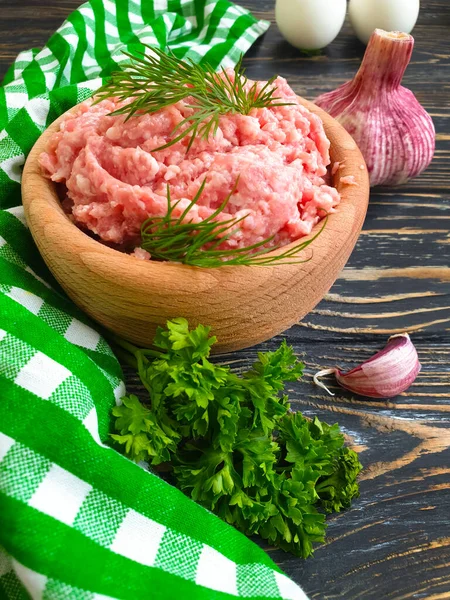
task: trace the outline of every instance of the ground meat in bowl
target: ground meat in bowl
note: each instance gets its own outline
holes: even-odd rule
[[[174,138],[173,129],[194,110],[188,106],[193,100],[186,99],[152,114],[144,114],[125,120],[125,116],[109,114],[122,105],[111,99],[93,105],[91,99],[83,103],[61,121],[60,130],[52,136],[47,149],[40,157],[40,164],[45,174],[54,181],[64,183],[67,189],[67,204],[77,225],[93,233],[102,241],[128,249],[139,245],[141,225],[147,218],[167,214],[167,192],[169,186],[171,202],[178,202],[173,216],[180,215],[195,196],[204,181],[205,186],[201,196],[185,218],[190,221],[199,222],[211,215],[234,189],[227,205],[217,218],[221,220],[244,217],[223,244],[224,248],[241,248],[258,243],[272,236],[271,245],[287,244],[311,232],[314,225],[327,213],[331,213],[341,200],[338,191],[329,185],[328,166],[330,162],[329,143],[320,118],[298,103],[297,97],[284,79],[279,77],[274,82],[277,97],[293,104],[269,108],[253,109],[248,115],[230,114],[221,116],[216,134],[206,139],[196,139],[187,152],[189,136],[163,150],[155,150]]]

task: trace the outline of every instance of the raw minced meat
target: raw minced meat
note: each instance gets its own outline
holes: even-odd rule
[[[348,175],[350,176],[345,176],[340,178],[340,183],[347,185],[359,186],[358,185],[358,183],[356,181],[354,176],[352,175]]]
[[[47,150],[39,158],[44,173],[54,181],[66,183],[69,206],[75,223],[99,236],[101,240],[128,248],[139,245],[141,224],[150,216],[160,216],[167,213],[167,186],[173,202],[180,201],[174,211],[174,216],[179,215],[194,197],[205,179],[206,183],[203,193],[186,218],[198,222],[207,217],[224,201],[237,182],[236,188],[219,219],[246,216],[223,246],[228,248],[249,246],[274,235],[271,244],[286,244],[310,233],[314,225],[328,212],[332,212],[341,199],[337,190],[328,185],[329,144],[321,119],[298,103],[296,96],[285,80],[279,77],[275,80],[276,96],[294,104],[270,108],[252,109],[249,115],[229,114],[220,117],[218,132],[207,140],[197,138],[187,153],[188,136],[165,150],[154,151],[171,140],[174,127],[192,112],[189,98],[152,114],[136,116],[126,121],[124,116],[109,114],[121,105],[112,99],[93,105],[91,100],[85,101],[61,122],[60,130],[51,137]]]

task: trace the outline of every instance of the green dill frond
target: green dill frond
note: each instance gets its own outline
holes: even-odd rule
[[[242,68],[242,56],[234,69],[234,75],[231,79],[225,69],[217,72],[208,64],[199,65],[188,59],[182,61],[169,52],[156,47],[146,46],[150,53],[141,52],[135,55],[124,53],[131,60],[123,69],[113,73],[108,81],[96,92],[96,102],[113,97],[126,104],[111,114],[124,114],[127,120],[133,116],[155,112],[187,98],[191,99],[189,106],[194,109],[193,113],[180,122],[171,134],[176,136],[166,144],[154,150],[162,150],[189,136],[188,151],[196,138],[205,139],[216,133],[219,123],[219,116],[226,114],[248,114],[254,108],[268,108],[290,104],[273,95],[276,90],[272,85],[274,77],[259,89],[257,81],[250,86]]]
[[[150,253],[153,260],[170,261],[199,267],[210,268],[239,265],[252,266],[265,266],[275,264],[297,264],[310,260],[298,258],[298,254],[309,246],[322,233],[327,221],[327,215],[321,228],[313,237],[299,242],[285,251],[274,255],[271,253],[280,249],[280,245],[268,246],[274,240],[274,235],[254,244],[240,248],[225,249],[220,246],[232,236],[246,216],[224,220],[218,220],[218,216],[226,207],[231,197],[237,188],[238,179],[230,193],[216,210],[203,220],[197,223],[187,219],[189,212],[201,197],[206,183],[205,178],[195,196],[178,217],[173,214],[180,201],[172,203],[169,186],[167,186],[167,213],[163,216],[151,217],[144,222],[141,228],[142,248]]]

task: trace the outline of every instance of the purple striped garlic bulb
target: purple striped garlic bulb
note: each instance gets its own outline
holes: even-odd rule
[[[356,141],[366,161],[372,187],[378,185],[396,185],[401,184],[418,175],[427,168],[433,158],[435,147],[435,130],[431,117],[420,104],[412,92],[400,84],[410,60],[414,44],[414,38],[410,35],[399,32],[387,32],[376,28],[370,39],[360,68],[354,79],[342,85],[334,91],[319,96],[314,102],[343,125]]]

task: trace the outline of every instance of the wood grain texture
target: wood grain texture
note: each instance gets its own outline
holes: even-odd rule
[[[59,129],[61,117],[42,134],[27,158],[22,179],[22,199],[30,231],[47,265],[66,292],[87,314],[112,331],[128,340],[143,346],[151,345],[157,327],[178,316],[184,316],[193,327],[201,323],[211,328],[218,341],[214,348],[216,352],[235,350],[251,346],[284,331],[314,308],[333,284],[355,245],[366,214],[369,192],[368,175],[360,152],[350,135],[330,116],[311,103],[300,99],[303,104],[322,118],[330,144],[331,163],[338,162],[343,165],[334,176],[334,183],[341,195],[339,210],[329,216],[325,227],[320,223],[312,230],[311,238],[317,237],[306,250],[292,257],[302,262],[296,264],[255,267],[240,266],[205,269],[182,265],[140,260],[102,245],[79,230],[62,211],[54,184],[42,174],[38,161],[39,156],[47,147],[50,138]],[[353,176],[355,185],[341,184],[341,177]],[[294,248],[298,241],[284,247],[283,251]]]
[[[303,382],[290,386],[293,405],[308,415],[316,414],[324,420],[340,423],[365,467],[361,483],[361,496],[349,511],[328,519],[328,542],[316,550],[315,557],[304,561],[270,549],[271,556],[316,600],[369,600],[450,599],[450,248],[449,225],[450,191],[450,3],[446,0],[422,0],[419,21],[413,33],[417,43],[404,81],[434,118],[437,134],[436,157],[427,171],[419,178],[397,189],[374,189],[362,235],[343,273],[320,305],[289,332],[251,350],[241,351],[222,356],[238,369],[249,364],[259,350],[274,349],[284,336],[306,362],[308,372]],[[283,41],[274,24],[249,52],[245,60],[249,76],[264,78],[276,73],[286,76],[298,94],[311,99],[353,77],[365,50],[346,25],[338,38],[319,57],[307,58]],[[381,348],[392,331],[411,331],[423,369],[412,388],[400,396],[383,402],[356,397],[331,385],[337,394],[333,400],[311,385],[312,374],[319,368],[331,366],[351,367]],[[62,18],[78,5],[78,0],[0,0],[2,15],[0,22],[0,68],[5,72],[8,62],[22,49],[41,45]],[[241,0],[241,4],[274,23],[273,0]],[[127,372],[129,391],[140,391],[133,373]]]

